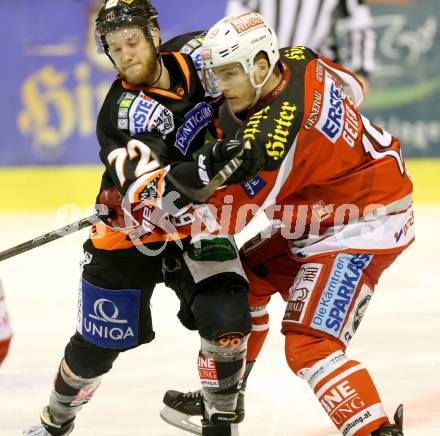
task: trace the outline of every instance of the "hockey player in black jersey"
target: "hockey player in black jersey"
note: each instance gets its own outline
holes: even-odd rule
[[[148,0],[108,0],[102,3],[96,22],[96,32],[99,49],[108,56],[119,73],[112,85],[100,111],[97,126],[101,160],[105,168],[97,201],[110,209],[110,214],[103,223],[92,227],[81,265],[82,272],[77,330],[68,343],[56,377],[49,403],[42,411],[40,424],[26,431],[27,435],[66,435],[72,432],[76,416],[81,407],[89,401],[100,382],[102,375],[110,370],[119,353],[154,339],[149,300],[156,284],[164,281],[175,289],[181,301],[180,319],[184,325],[200,332],[199,372],[205,395],[209,399],[204,414],[203,435],[230,435],[230,421],[234,419],[238,387],[243,370],[247,339],[251,325],[246,295],[247,283],[233,238],[211,237],[200,241],[197,248],[178,230],[180,223],[187,224],[192,215],[176,209],[171,221],[172,235],[166,226],[153,219],[154,209],[149,207],[148,200],[165,201],[175,188],[172,181],[188,175],[177,162],[192,162],[194,153],[204,144],[208,130],[215,136],[216,130],[214,119],[216,99],[205,92],[191,56],[184,53],[159,51],[160,37],[156,10]],[[236,144],[218,140],[216,151],[207,156],[207,172],[212,175],[237,153]],[[190,47],[196,48],[197,40]]]

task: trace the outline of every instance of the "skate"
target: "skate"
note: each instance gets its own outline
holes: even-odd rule
[[[203,411],[203,398],[201,390],[184,393],[178,391],[168,390],[163,399],[164,407],[160,413],[161,418],[166,422],[172,425],[194,434],[202,435],[202,427],[199,420],[193,422],[191,419],[202,417]],[[245,413],[244,406],[244,391],[240,391],[238,395],[237,406],[235,412],[235,416],[232,421],[231,430],[233,436],[238,434],[238,424],[244,420]],[[203,420],[207,426],[209,421]]]
[[[41,424],[32,427],[28,429],[23,431],[23,435],[30,436],[62,436],[70,434],[73,430],[74,426],[74,420],[71,420],[61,425],[52,422],[48,406],[43,408],[40,418]]]
[[[202,429],[201,424],[198,424],[191,421],[191,417],[201,417],[203,412],[202,409],[202,405],[203,399],[201,390],[197,390],[192,392],[183,393],[175,390],[170,390],[165,393],[163,400],[164,406],[160,413],[162,419],[169,424],[194,434],[201,435],[202,433]]]
[[[373,432],[371,436],[404,436],[403,431],[403,405],[399,405],[394,415],[394,424],[388,424],[383,426],[379,429]]]

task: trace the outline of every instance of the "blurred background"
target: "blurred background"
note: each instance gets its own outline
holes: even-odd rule
[[[440,334],[438,252],[440,237],[436,220],[440,210],[440,9],[437,0],[369,0],[376,41],[375,68],[370,79],[368,96],[362,110],[368,117],[399,138],[415,188],[417,241],[403,256],[398,266],[385,274],[376,299],[350,349],[369,367],[383,389],[386,406],[390,413],[403,400],[408,406],[406,414],[410,434],[433,436],[440,434],[440,386],[438,375],[440,352],[433,348]],[[1,0],[3,20],[0,29],[1,79],[0,138],[0,251],[87,215],[94,203],[101,176],[95,125],[100,105],[115,74],[105,57],[96,54],[93,31],[93,21],[98,2],[94,0]],[[67,339],[74,332],[76,291],[79,275],[78,263],[87,231],[83,231],[1,263],[0,272],[15,334],[9,354],[0,370],[0,436],[16,435],[25,425],[36,424],[41,406],[47,401],[53,377]],[[144,434],[162,436],[181,433],[169,429],[159,420],[160,400],[165,388],[192,389],[198,385],[194,364],[197,337],[183,330],[176,320],[177,302],[172,293],[158,292],[153,299],[157,340],[151,345],[123,355],[99,395],[83,412],[77,435],[101,435]],[[284,363],[282,338],[278,332],[284,304],[275,300],[273,336],[255,372],[255,383],[251,382],[249,417],[244,435],[321,436],[336,434],[303,382],[294,379]],[[225,15],[226,0],[152,0],[158,10],[163,41],[183,32],[208,28]],[[348,58],[347,22],[338,24],[338,43]],[[291,410],[302,409],[295,417],[295,434],[290,430]],[[119,419],[121,402],[131,408],[124,412],[124,420]],[[273,0],[274,4],[288,5],[298,0]],[[132,402],[135,397],[145,398],[145,402]],[[114,416],[116,422],[109,425],[108,416]]]
[[[68,202],[82,206],[93,203],[99,174],[98,144],[95,135],[95,121],[101,103],[115,73],[104,56],[96,54],[93,31],[93,17],[99,2],[95,0],[65,0],[58,2],[51,0],[2,0],[5,21],[1,25],[2,69],[1,93],[3,100],[0,119],[0,179],[1,193],[0,210],[52,209]],[[375,69],[370,81],[369,94],[362,111],[391,133],[399,137],[416,185],[416,199],[423,201],[440,201],[439,187],[440,127],[440,35],[439,26],[440,10],[436,0],[413,1],[409,0],[369,1],[376,36]],[[225,14],[226,0],[200,2],[196,0],[156,0],[163,40],[187,31],[208,28]],[[345,26],[342,21],[339,27],[343,55]]]

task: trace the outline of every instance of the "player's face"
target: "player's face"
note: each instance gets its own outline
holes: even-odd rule
[[[139,27],[127,27],[109,32],[105,35],[108,46],[110,50],[110,54],[114,61],[121,75],[125,78],[127,82],[133,85],[151,83],[156,80],[159,73],[159,64],[151,41],[148,41],[143,32]]]
[[[220,93],[222,92],[227,101],[232,112],[237,113],[241,112],[249,108],[252,104],[254,100],[256,92],[250,81],[248,74],[244,72],[242,65],[239,63],[234,63],[212,69],[212,71],[216,87]]]

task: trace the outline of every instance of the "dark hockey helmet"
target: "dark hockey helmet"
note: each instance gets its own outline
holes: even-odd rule
[[[141,28],[147,38],[151,38],[151,29],[154,27],[159,27],[157,20],[158,14],[156,9],[149,0],[104,0],[95,21],[95,32],[98,52],[109,54],[108,48],[105,37],[106,33],[125,27],[133,26],[137,26]]]

